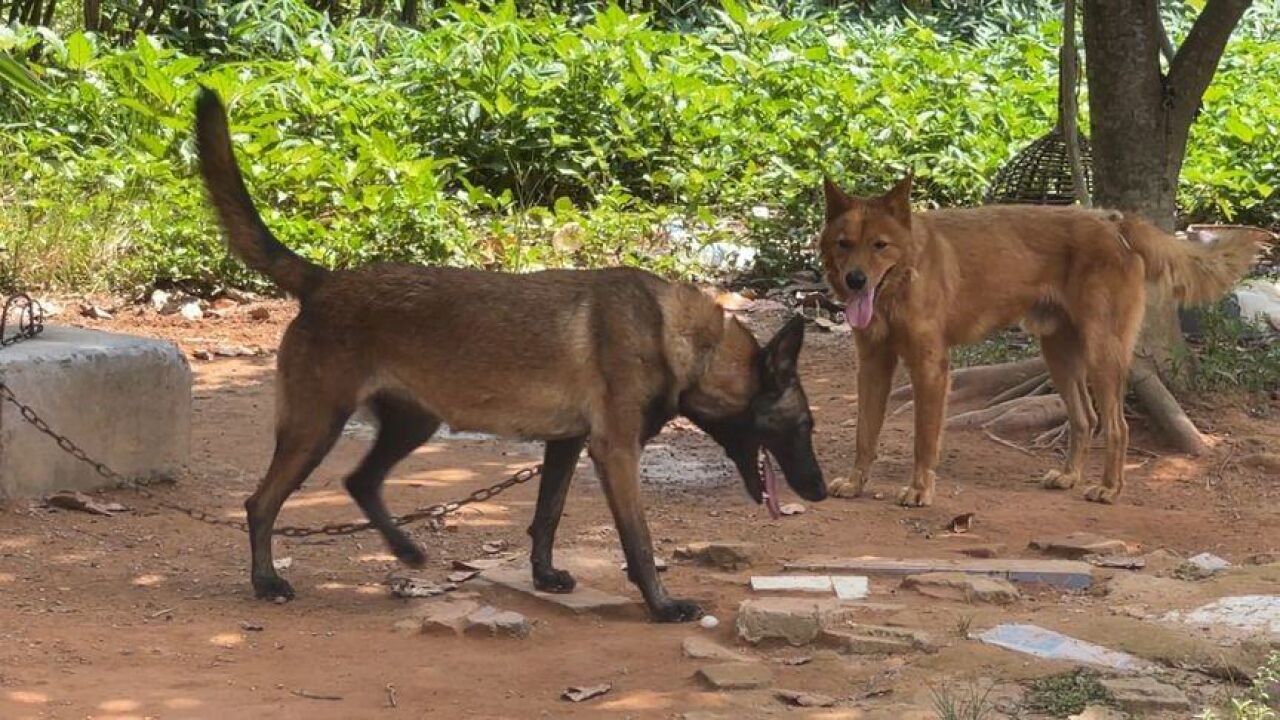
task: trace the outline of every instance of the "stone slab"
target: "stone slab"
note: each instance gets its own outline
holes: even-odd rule
[[[1089,555],[1108,556],[1128,553],[1128,546],[1122,541],[1086,532],[1076,532],[1063,535],[1042,537],[1031,540],[1029,547],[1045,554],[1066,559],[1077,560]]]
[[[903,581],[902,588],[912,589],[924,595],[939,599],[976,603],[1008,604],[1017,601],[1020,597],[1018,590],[1009,581],[996,577],[966,573],[943,572],[907,576]]]
[[[741,690],[767,687],[772,681],[772,672],[768,667],[760,663],[750,662],[732,662],[707,666],[699,669],[697,675],[705,684],[714,689],[723,690]]]
[[[33,407],[54,429],[82,447],[91,456],[127,477],[152,479],[173,476],[189,461],[192,375],[185,358],[176,346],[166,341],[60,326],[48,326],[40,336],[0,350],[0,378],[21,401]],[[16,407],[0,402],[0,498],[34,497],[64,490],[91,490],[109,484],[93,468],[73,458],[23,419]]]
[[[515,563],[485,570],[474,582],[485,582],[522,593],[575,613],[620,611],[638,606],[637,600],[614,595],[585,586],[580,581],[572,592],[565,594],[543,592],[534,588],[530,568],[527,564]]]
[[[1148,672],[1155,668],[1152,664],[1127,654],[1073,638],[1051,630],[1032,625],[1020,624],[1002,624],[975,636],[980,642],[1042,658],[1082,663],[1125,672]]]
[[[1104,678],[1099,682],[1108,690],[1116,704],[1122,709],[1139,717],[1146,717],[1149,713],[1172,712],[1183,712],[1191,710],[1191,705],[1186,695],[1177,687],[1163,683],[1149,677],[1136,677],[1134,678]]]
[[[935,572],[957,572],[997,576],[1017,583],[1043,584],[1066,589],[1085,589],[1092,585],[1092,567],[1087,563],[1063,560],[983,559],[894,559],[868,556],[853,558],[829,556],[808,556],[786,564],[785,569],[789,571],[820,572],[845,572],[872,575],[914,575]]]

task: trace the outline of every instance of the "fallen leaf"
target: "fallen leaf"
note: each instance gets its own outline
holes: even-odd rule
[[[126,507],[118,503],[102,503],[82,493],[76,492],[61,492],[45,497],[45,505],[66,510],[78,511],[101,516],[112,516],[117,512],[127,511]]]
[[[945,529],[950,532],[957,534],[962,534],[970,531],[975,513],[970,512],[955,516],[948,524]]]
[[[590,686],[576,686],[567,688],[562,695],[562,698],[571,702],[582,702],[608,693],[612,688],[611,684],[605,683],[605,684]]]

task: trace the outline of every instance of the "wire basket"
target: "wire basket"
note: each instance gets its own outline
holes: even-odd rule
[[[1052,131],[1032,143],[1016,155],[999,170],[985,198],[987,204],[1029,204],[1070,205],[1076,202],[1071,166],[1062,129],[1056,126]],[[1077,134],[1086,188],[1090,197],[1093,189],[1091,148],[1087,138],[1082,133]]]

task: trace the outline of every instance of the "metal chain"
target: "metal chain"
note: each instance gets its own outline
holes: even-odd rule
[[[118,473],[102,462],[94,459],[67,437],[58,433],[30,406],[21,402],[4,381],[0,379],[0,398],[17,408],[22,418],[38,431],[52,439],[62,450],[77,460],[88,465],[117,489],[129,490],[153,501],[159,506],[211,525],[229,527],[248,532],[247,521],[218,517],[201,510],[163,500],[150,491],[151,486],[168,480],[162,479],[151,480],[128,478]],[[543,466],[539,464],[519,471],[505,480],[474,491],[462,499],[420,507],[404,515],[390,518],[396,527],[428,519],[439,518],[457,511],[466,505],[487,500],[516,485],[525,483],[541,475]],[[33,338],[43,330],[43,312],[39,305],[25,294],[13,295],[6,303],[0,322],[0,348]],[[335,536],[349,535],[370,530],[375,526],[368,521],[327,524],[315,527],[287,526],[274,528],[273,534],[294,538],[322,535]],[[19,313],[19,330],[11,336],[4,335],[9,316],[15,307]]]

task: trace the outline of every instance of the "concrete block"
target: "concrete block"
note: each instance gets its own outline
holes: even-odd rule
[[[575,613],[605,613],[630,609],[639,606],[636,600],[610,594],[579,583],[572,593],[564,594],[541,592],[533,586],[530,565],[523,563],[512,563],[485,570],[474,582],[487,583],[513,590]]]
[[[177,346],[165,341],[52,325],[37,337],[0,350],[0,378],[20,400],[31,406],[56,431],[67,436],[93,457],[130,479],[174,476],[189,460],[192,372]],[[73,458],[23,419],[16,407],[0,402],[0,498],[33,497],[63,490],[89,490],[109,484],[93,468]]]

